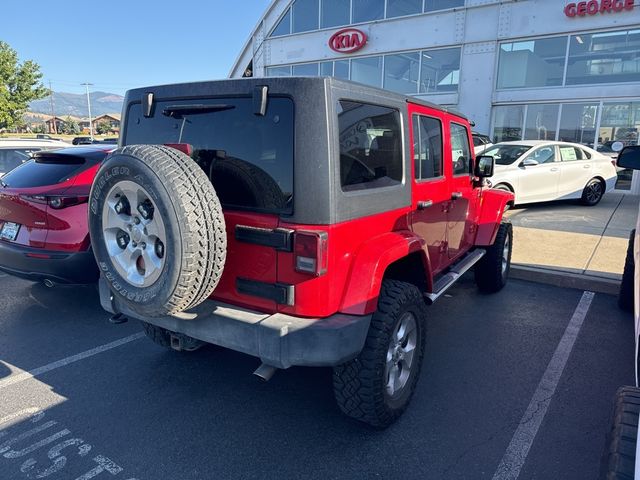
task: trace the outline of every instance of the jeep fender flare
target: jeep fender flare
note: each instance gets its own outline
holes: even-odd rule
[[[506,205],[514,200],[514,193],[493,189],[483,189],[479,210],[478,225],[475,241],[475,246],[489,246],[494,243],[502,218]]]
[[[414,253],[418,253],[422,261],[421,267],[424,272],[426,284],[431,285],[429,260],[425,252],[426,248],[424,240],[409,230],[390,232],[371,238],[358,250],[352,263],[348,278],[346,290],[341,301],[340,312],[345,314],[360,315],[369,314],[375,311],[377,307],[378,298],[384,276],[387,269],[393,263]]]

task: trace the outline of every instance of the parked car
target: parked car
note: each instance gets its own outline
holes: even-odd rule
[[[5,175],[0,181],[0,270],[19,277],[36,281],[43,281],[49,286],[58,283],[91,283],[98,279],[98,271],[90,246],[87,222],[87,202],[92,182],[100,163],[113,148],[113,146],[68,147],[56,150],[35,152],[33,158]]]
[[[493,144],[489,136],[475,132],[472,132],[472,136],[475,154],[478,155],[489,147],[493,145]]]
[[[86,145],[91,144],[93,143],[93,139],[89,136],[81,136],[77,137],[72,138],[72,144],[75,145]]]
[[[276,369],[293,366],[334,366],[333,384],[337,403],[345,414],[379,428],[390,424],[405,410],[415,389],[425,349],[427,305],[437,300],[464,272],[475,266],[475,279],[481,291],[496,292],[506,284],[510,266],[512,231],[510,223],[501,223],[502,210],[512,194],[484,188],[482,179],[492,174],[493,161],[489,156],[474,160],[469,123],[464,116],[420,100],[337,79],[291,77],[232,80],[159,86],[128,91],[125,100],[121,145],[100,167],[91,191],[89,221],[91,241],[101,271],[100,298],[105,310],[141,320],[148,336],[160,346],[189,351],[209,342],[259,357],[262,363],[254,373],[267,381]]]
[[[27,161],[31,158],[32,153],[45,149],[59,148],[66,145],[57,140],[37,139],[4,138],[0,140],[0,178],[7,172]]]
[[[629,386],[621,387],[616,394],[611,430],[608,436],[607,443],[603,457],[603,466],[602,471],[606,473],[606,479],[629,478],[640,479],[640,464],[636,455],[638,442],[640,405],[640,388],[638,388],[638,356],[640,333],[640,206],[639,208],[636,227],[630,236],[618,302],[621,308],[632,312],[635,326],[634,339],[636,345],[634,358],[635,376],[635,386]],[[618,165],[624,168],[640,170],[640,146],[630,146],[623,149],[618,156]]]
[[[490,147],[482,153],[494,157],[496,164],[494,175],[491,180],[492,187],[514,193],[514,204],[522,204],[563,199],[580,199],[584,205],[593,206],[600,202],[604,194],[614,188],[617,178],[616,167],[611,159],[586,146],[573,143],[550,141],[531,141],[501,142]]]

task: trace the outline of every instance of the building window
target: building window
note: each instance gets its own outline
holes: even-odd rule
[[[292,11],[292,29],[293,33],[305,32],[318,29],[319,5],[319,0],[295,0],[292,6],[291,13]]]
[[[274,37],[291,34],[291,12],[289,8],[286,13],[269,36]]]
[[[375,56],[373,57],[355,58],[351,60],[351,80],[380,88],[382,81],[382,56]]]
[[[352,0],[352,23],[359,23],[382,19],[384,18],[384,0]]]
[[[524,140],[555,140],[558,118],[559,104],[532,104],[527,107],[524,135]]]
[[[544,87],[542,86],[562,86],[568,36],[557,37],[506,43],[500,45],[497,89]]]
[[[390,18],[421,13],[423,7],[422,0],[387,0],[386,17]]]
[[[338,105],[338,117],[340,152],[340,164],[341,184],[344,191],[350,191],[390,186],[399,184],[403,178],[402,146],[400,126],[400,116],[397,110],[385,107],[348,101],[340,101]]]
[[[348,25],[350,22],[350,2],[345,0],[321,0],[321,17],[320,22],[321,28],[328,28],[337,26]]]
[[[506,141],[522,140],[525,105],[508,105],[506,106],[498,106],[494,107],[493,112],[494,117],[493,124],[493,139],[494,143]]]
[[[291,76],[291,66],[278,66],[274,67],[267,67],[266,70],[266,75],[272,77],[287,76]]]
[[[416,94],[418,89],[419,63],[419,52],[411,52],[402,54],[390,55],[386,55],[384,62],[384,82],[383,87],[388,90],[404,94]]]
[[[428,12],[446,9],[457,7],[463,7],[466,0],[425,0],[425,4],[424,11]]]
[[[458,90],[461,48],[449,48],[451,49],[431,50],[421,52],[421,71],[419,89],[419,93],[429,93],[454,92]]]
[[[558,139],[562,141],[578,143],[593,147],[595,139],[595,132],[598,104],[594,103],[578,103],[576,104],[563,104],[562,109]]]
[[[338,60],[334,62],[334,71],[333,75],[337,78],[349,80],[350,76],[350,64],[349,60]]]
[[[443,177],[442,133],[442,123],[437,119],[420,115],[413,115],[413,133],[414,167],[416,181]]]
[[[566,85],[610,83],[635,82],[640,81],[640,29],[635,30],[575,35],[571,36],[568,63]]]
[[[611,147],[613,143],[617,141],[621,142],[626,146],[640,144],[640,102],[617,102],[615,103],[605,103],[603,106],[598,134],[598,145],[597,150],[605,154],[616,155]],[[631,189],[632,170],[628,169],[618,172],[618,179],[615,188],[627,190]]]
[[[304,64],[293,65],[292,70],[292,74],[295,76],[318,76],[318,63],[310,63]]]

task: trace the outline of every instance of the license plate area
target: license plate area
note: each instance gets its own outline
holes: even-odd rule
[[[5,222],[0,231],[0,239],[4,240],[13,241],[16,239],[20,228],[19,224],[11,222]]]

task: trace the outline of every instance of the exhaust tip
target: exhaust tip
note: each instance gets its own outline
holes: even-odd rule
[[[252,373],[256,376],[262,381],[265,382],[269,381],[277,371],[276,367],[263,363]]]
[[[48,279],[44,279],[43,282],[44,285],[49,288],[53,288],[55,285],[55,283],[51,280],[47,278]]]

